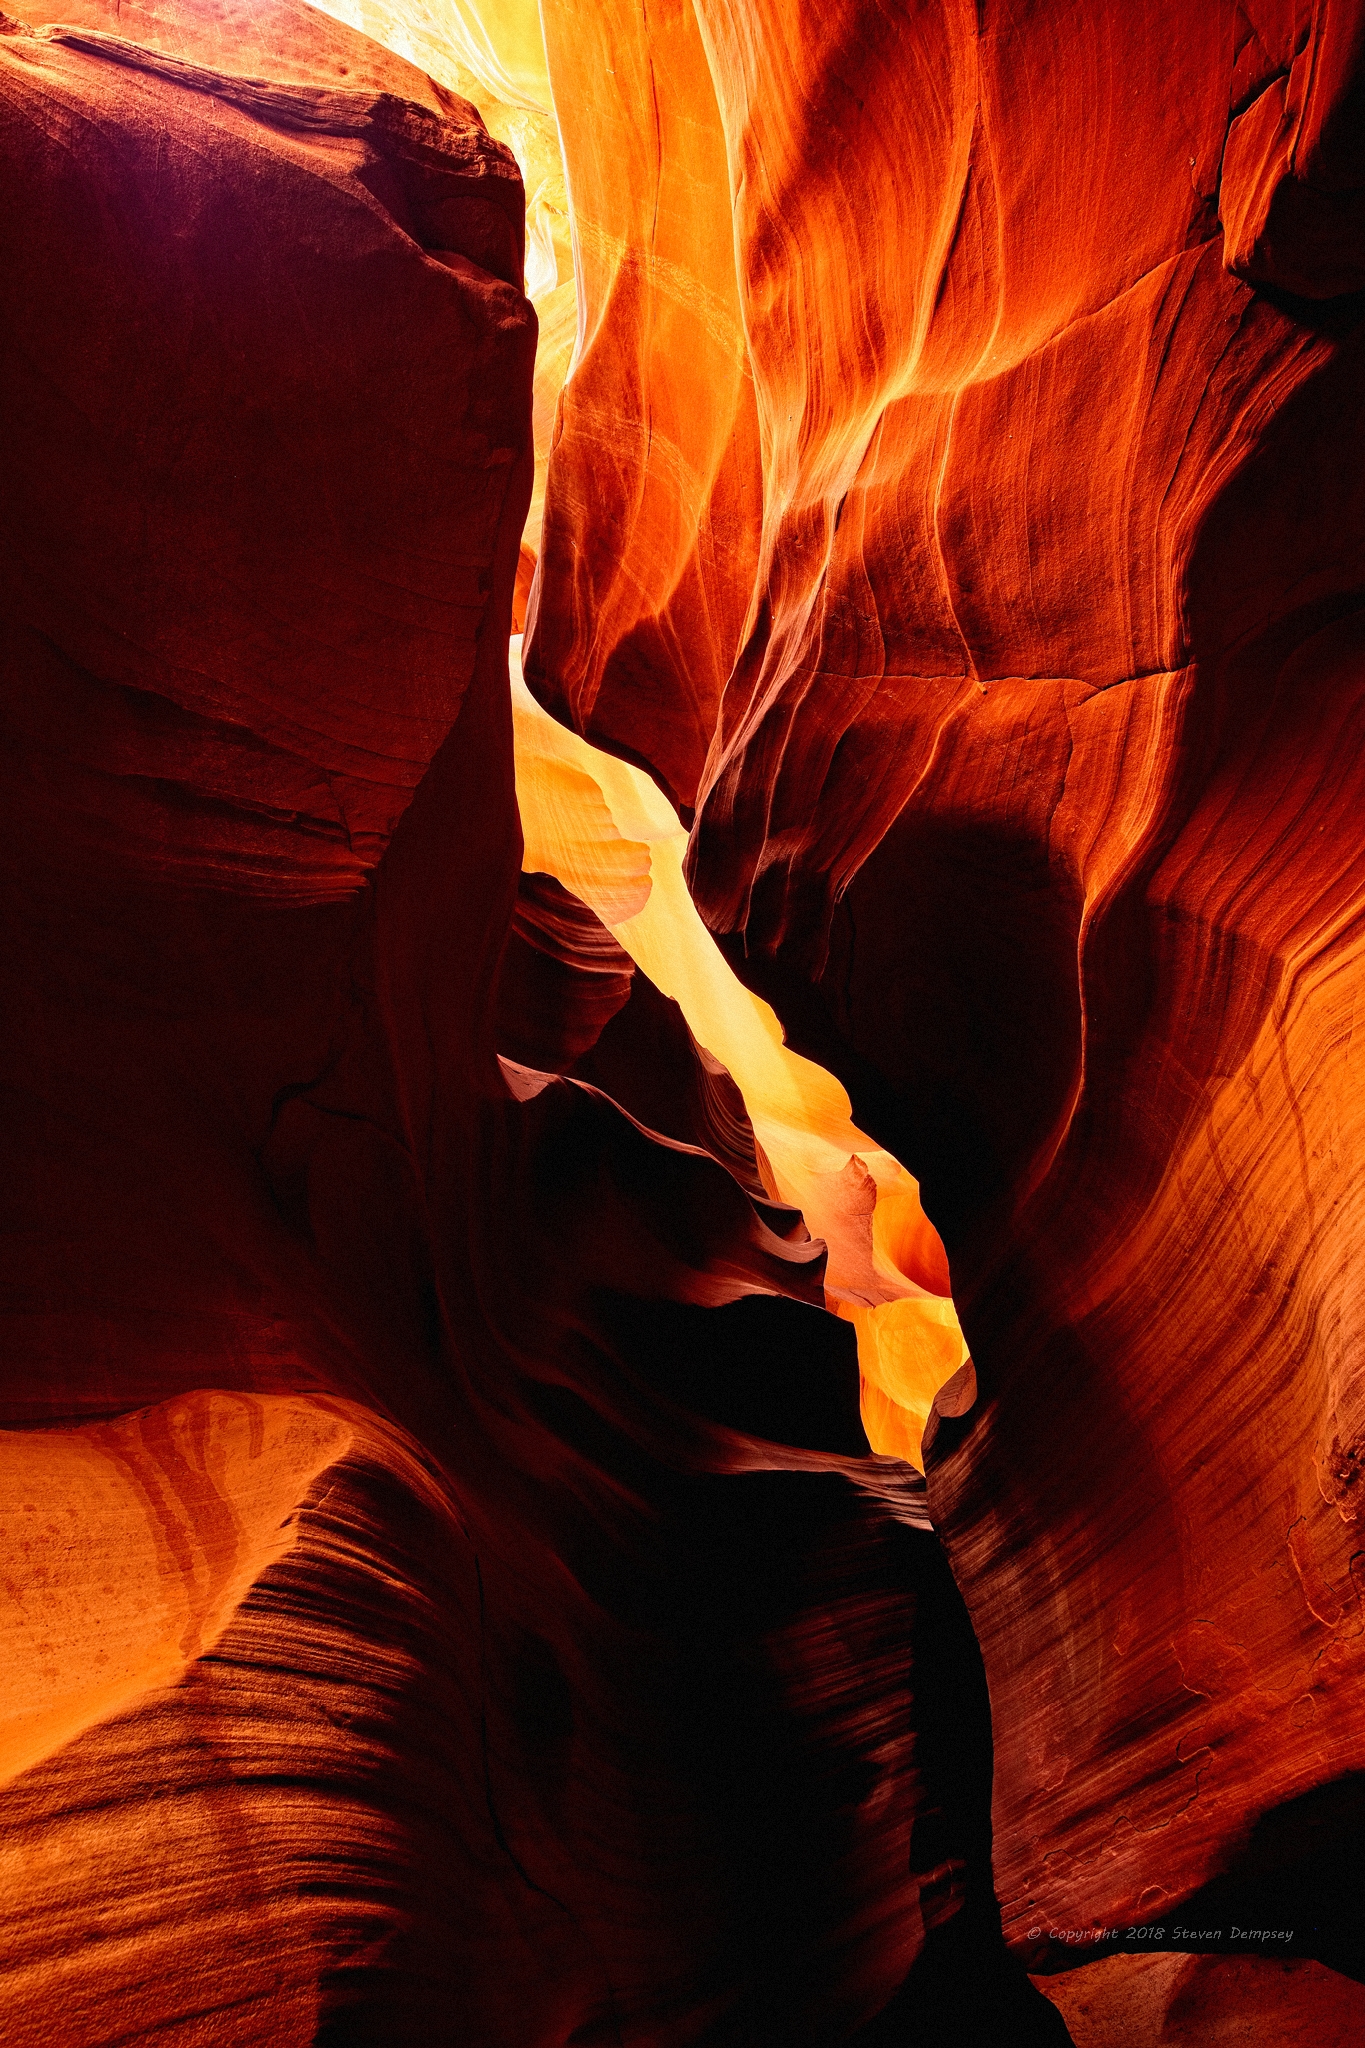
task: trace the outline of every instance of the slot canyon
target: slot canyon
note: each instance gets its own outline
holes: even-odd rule
[[[1365,955],[1365,0],[326,0],[7,0],[0,16],[5,1210],[0,1435],[0,2042],[12,2048],[1357,2048],[1365,2039]]]

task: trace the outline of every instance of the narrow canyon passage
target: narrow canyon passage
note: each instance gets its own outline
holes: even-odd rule
[[[835,2048],[1353,2044],[1365,2036],[1362,1104],[1355,1022],[1365,986],[1365,16],[1357,0],[935,0],[334,0],[29,0],[0,18],[0,495],[6,1088],[0,1446],[0,2035],[18,2048],[160,2042],[279,2048]]]
[[[755,1141],[753,1163],[763,1193],[800,1211],[808,1230],[825,1245],[823,1288],[826,1305],[851,1319],[857,1332],[862,1418],[873,1450],[921,1463],[921,1436],[936,1396],[949,1379],[970,1373],[941,1242],[923,1212],[916,1183],[899,1161],[852,1125],[847,1094],[833,1076],[787,1049],[774,1011],[740,983],[698,917],[682,872],[687,837],[670,803],[644,772],[591,746],[541,711],[520,678],[520,647],[513,641],[514,755],[525,873],[550,875],[610,931],[654,990],[679,1008],[698,1052],[737,1084]],[[546,950],[572,968],[577,955],[560,928]],[[723,1156],[718,1138],[705,1126],[695,1134],[705,1148]]]

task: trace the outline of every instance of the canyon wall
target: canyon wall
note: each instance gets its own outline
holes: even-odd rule
[[[6,1553],[0,2010],[9,2042],[168,2038],[290,2042],[767,2042],[888,2037],[909,2002],[949,2039],[1063,2039],[1062,2022],[1005,1954],[990,1880],[990,1717],[978,1651],[911,1466],[867,1453],[853,1330],[824,1310],[825,1249],[775,1187],[738,1088],[580,899],[521,868],[508,645],[534,462],[534,314],[522,291],[524,190],[515,159],[453,90],[308,8],[191,1],[109,11],[84,4],[0,24],[6,210],[4,634],[9,1116],[0,1489]],[[674,814],[668,856],[619,835],[617,914],[684,892]]]
[[[793,1045],[845,1079],[857,1122],[907,1165],[943,1238],[980,1397],[930,1422],[929,1497],[982,1644],[996,1725],[996,1870],[1011,1940],[1041,1964],[1053,1930],[1158,1919],[1239,1861],[1294,1803],[1321,1795],[1354,1827],[1350,1775],[1361,1767],[1359,1092],[1350,1066],[1361,977],[1362,188],[1362,15],[1352,5],[837,8],[696,1],[711,85],[692,120],[726,156],[739,313],[754,393],[763,510],[744,625],[709,734],[688,864],[695,900],[741,976],[778,1009]],[[575,599],[561,553],[544,552],[525,673],[550,707],[679,789],[677,754],[642,687],[624,716],[609,683],[626,631],[561,645]],[[649,435],[632,473],[639,511],[617,573],[640,586],[638,631],[653,631],[659,600],[640,557],[671,562],[674,527],[650,507],[650,476],[699,463],[725,407],[670,414],[648,402],[617,436]],[[585,360],[640,361],[675,285],[622,174],[607,223],[655,286],[645,305],[605,298]],[[546,10],[554,90],[578,123],[627,94],[646,132],[648,100],[683,28],[653,29],[654,74],[605,77],[553,0]],[[571,379],[549,481],[550,517],[577,518],[595,457],[574,429]],[[724,453],[732,490],[752,490],[756,447],[746,418]],[[694,606],[687,704],[712,663],[713,616]],[[625,0],[604,12],[633,50],[641,19]],[[584,524],[572,559],[592,558],[610,528]],[[619,159],[590,159],[594,209]]]
[[[792,7],[773,0],[430,5],[286,0],[29,0],[0,26],[6,532],[0,556],[10,1014],[0,1504],[4,1524],[0,2004],[7,2040],[558,2044],[1009,2042],[1201,2037],[1262,2001],[1269,2030],[1358,2025],[1343,1979],[1108,1959],[1045,2001],[1024,1976],[1100,1953],[1124,1925],[1209,1928],[1310,1898],[1293,1956],[1365,1973],[1351,1917],[1362,1764],[1360,1122],[1352,1040],[1361,984],[1363,15],[1341,0]]]

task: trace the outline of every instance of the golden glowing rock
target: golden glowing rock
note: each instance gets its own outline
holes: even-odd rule
[[[338,0],[331,19],[292,0],[36,0],[0,23],[3,768],[6,1129],[0,1690],[0,2033],[23,2048],[103,2048],[110,2039],[791,2048],[813,2042],[1058,2043],[1064,2025],[1021,1974],[1076,1961],[1104,1923],[1217,1924],[1307,1887],[1314,1953],[1358,1974],[1365,1288],[1362,883],[1362,31],[1357,0],[896,7],[869,0]],[[1141,1954],[1056,1990],[1078,2037],[1354,2039],[1360,1999],[1301,1954],[1261,1998],[1249,1966]]]
[[[92,1725],[127,1709],[145,1694],[168,1684],[213,1647],[255,1580],[293,1546],[294,1511],[318,1473],[344,1453],[352,1434],[342,1416],[288,1398],[200,1393],[121,1421],[64,1432],[0,1432],[0,1543],[7,1561],[0,1587],[0,1781],[12,1778]]]
[[[664,194],[696,162],[688,275],[732,269],[757,433],[731,408],[725,380],[673,430],[691,368],[656,359],[666,316],[651,212],[616,191],[599,43],[572,35],[574,0],[545,0],[551,84],[563,105],[569,195],[629,243],[591,344],[617,402],[576,428],[572,377],[550,466],[538,602],[528,617],[525,678],[550,711],[648,770],[688,811],[687,878],[704,925],[802,1052],[848,1084],[852,1119],[911,1168],[948,1250],[977,1393],[955,1379],[928,1417],[930,1497],[975,1617],[996,1708],[996,1867],[1011,1929],[1139,1919],[1230,1866],[1251,1823],[1312,1796],[1348,1824],[1365,1674],[1356,1537],[1365,1462],[1360,1091],[1350,1050],[1361,997],[1361,425],[1365,52],[1359,5],[1128,6],[795,8],[786,0],[695,0],[707,70],[685,139],[634,81],[677,75],[678,17],[605,5],[647,171],[637,191]],[[868,1424],[877,1443],[910,1450],[934,1378],[896,1300],[856,1305]],[[649,427],[657,419],[700,508],[715,477],[752,507],[745,542],[719,566],[692,543],[684,566]],[[867,1194],[847,1147],[800,1195],[848,1289]],[[872,1246],[902,1273],[924,1274],[886,1215]],[[727,169],[723,207],[708,179],[719,137]],[[690,596],[662,618],[655,576]]]
[[[847,1093],[833,1075],[787,1048],[774,1010],[740,983],[700,920],[682,873],[687,837],[668,799],[644,772],[590,744],[551,719],[532,698],[518,674],[518,642],[512,644],[514,755],[527,870],[548,872],[592,908],[654,985],[679,1004],[696,1040],[719,1060],[740,1087],[776,1196],[800,1209],[810,1229],[827,1247],[826,1300],[854,1323],[865,1382],[864,1418],[873,1447],[919,1462],[919,1438],[936,1391],[964,1363],[965,1347],[948,1292],[947,1265],[937,1235],[923,1214],[914,1180],[894,1158],[853,1126]]]
[[[762,515],[758,422],[735,271],[725,144],[698,24],[690,4],[644,10],[636,0],[611,0],[586,8],[554,0],[544,11],[547,53],[570,177],[581,342],[560,404],[555,446],[556,479],[541,536],[542,582],[553,598],[528,620],[527,678],[536,694],[570,725],[639,759],[631,734],[643,719],[651,731],[647,757],[679,807],[692,804],[713,737],[718,705],[749,609]]]

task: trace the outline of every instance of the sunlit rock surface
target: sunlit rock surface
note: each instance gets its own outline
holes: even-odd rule
[[[966,1363],[941,1243],[922,1212],[917,1185],[897,1159],[852,1125],[847,1094],[836,1078],[786,1047],[775,1012],[738,982],[698,916],[682,875],[685,835],[670,804],[644,772],[597,749],[546,716],[513,674],[513,714],[518,798],[524,833],[523,868],[545,872],[598,914],[653,989],[676,1001],[700,1052],[736,1082],[757,1143],[757,1171],[768,1192],[797,1207],[825,1247],[824,1302],[856,1327],[864,1417],[875,1449],[919,1462],[921,1435],[938,1390]]]
[[[972,1362],[930,1419],[930,1496],[984,1649],[996,1725],[996,1870],[1012,1939],[1041,1961],[1049,1929],[1150,1920],[1228,1872],[1298,1799],[1340,1799],[1361,1763],[1362,1633],[1357,1496],[1362,1465],[1360,1103],[1351,1057],[1360,994],[1362,681],[1361,32],[1357,7],[1200,6],[794,10],[773,0],[696,0],[711,89],[693,102],[699,158],[724,145],[741,330],[755,398],[762,518],[740,645],[691,605],[686,716],[719,639],[729,671],[707,741],[686,872],[702,916],[747,984],[773,1004],[795,1046],[846,1082],[855,1121],[915,1174],[945,1244]],[[566,429],[551,461],[548,518],[578,522],[561,558],[546,545],[524,668],[542,701],[685,797],[674,730],[642,685],[626,703],[578,679],[629,638],[629,621],[562,643],[602,530],[584,511],[598,466]],[[639,632],[653,634],[658,605],[641,561],[671,562],[675,529],[651,501],[650,404],[621,496],[640,509],[620,557],[640,586]],[[655,344],[665,287],[610,301],[594,346],[633,372]],[[555,92],[591,98],[579,50],[555,55],[577,10],[550,0],[546,43]],[[746,419],[713,472],[751,490],[755,444]],[[670,33],[632,19],[662,69]],[[648,277],[656,249],[652,219],[633,262]],[[706,581],[717,614],[731,592],[725,573]],[[614,174],[589,147],[587,182]]]
[[[772,2043],[1285,2041],[1354,2039],[1361,1753],[1359,1114],[1352,1070],[1361,886],[1361,30],[1350,4],[795,10],[773,0],[478,4],[31,0],[3,30],[5,955],[13,986],[0,1459],[5,1657],[0,1693],[0,2032],[16,2042]],[[1294,1928],[1292,1955],[1084,1955],[1186,1911],[1198,1927]]]
[[[513,726],[551,724],[507,674],[519,546],[533,484],[533,313],[523,293],[523,189],[514,158],[451,90],[307,9],[197,3],[0,25],[5,211],[5,954],[12,981],[0,1503],[4,1516],[0,2029],[8,2042],[143,2040],[736,2043],[893,2038],[912,2008],[946,2041],[1062,2039],[1059,2020],[1004,1952],[990,1879],[988,1706],[976,1647],[911,1466],[867,1453],[853,1331],[824,1307],[831,1258],[793,1205],[792,1182],[860,1145],[841,1085],[783,1049],[775,1021],[733,978],[685,894],[679,821],[650,778],[610,761],[590,773],[547,741],[518,825]],[[758,1063],[743,1083],[687,1020],[693,985]],[[557,1013],[517,1014],[528,952],[561,969]],[[897,1301],[918,1299],[888,1251],[849,1235]],[[636,1002],[643,952],[660,986]]]
[[[1111,1957],[1060,1979],[1048,1978],[1047,1989],[1065,2016],[1075,2048],[1244,2048],[1245,2043],[1276,2043],[1278,2048],[1352,2048],[1365,2030],[1365,1985],[1308,1959],[1278,1960],[1265,1956],[1150,1954]]]
[[[581,340],[555,428],[555,478],[541,539],[541,603],[529,648],[529,680],[550,708],[590,736],[649,764],[678,808],[692,805],[750,600],[762,518],[759,428],[732,247],[726,152],[697,18],[677,0],[651,11],[634,0],[608,0],[601,6],[545,8],[546,47],[569,179],[579,283]]]

